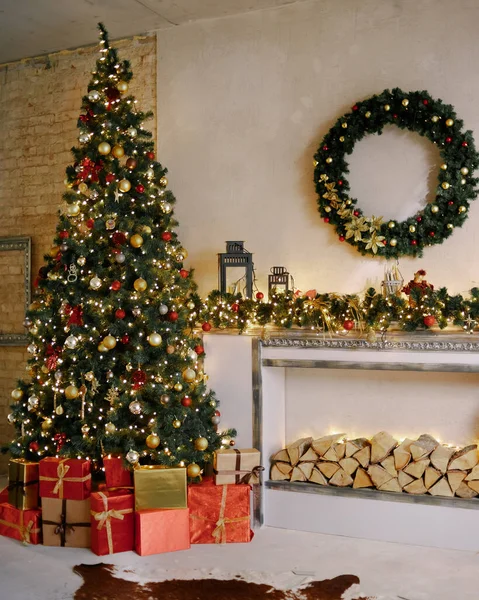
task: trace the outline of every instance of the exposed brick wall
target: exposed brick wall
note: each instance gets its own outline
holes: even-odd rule
[[[96,46],[0,66],[0,215],[0,237],[27,236],[32,237],[32,273],[36,274],[43,261],[43,255],[49,250],[56,226],[58,209],[61,205],[64,188],[65,167],[73,161],[69,150],[77,141],[78,132],[76,125],[83,97],[98,55]],[[119,50],[120,57],[130,60],[134,76],[129,90],[136,96],[142,110],[156,112],[156,36],[148,36],[118,42],[114,44]],[[8,440],[12,432],[6,421],[11,392],[17,379],[25,375],[26,353],[24,348],[0,347],[0,445]],[[156,137],[156,122],[153,118],[146,124]],[[7,458],[0,456],[0,473],[5,470]],[[8,303],[8,298],[1,297],[0,304]],[[3,321],[5,312],[2,308],[0,316]],[[0,322],[0,331],[6,329]]]

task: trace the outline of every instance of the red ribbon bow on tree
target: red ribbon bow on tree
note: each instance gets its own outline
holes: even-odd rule
[[[46,361],[46,365],[49,370],[53,370],[57,368],[57,363],[61,353],[61,347],[54,348],[56,347],[52,344],[48,344],[46,348],[46,356],[48,357]]]
[[[145,372],[139,369],[132,374],[133,388],[135,390],[139,389],[146,383],[147,377]]]
[[[83,326],[83,310],[81,305],[73,307],[67,304],[64,309],[64,315],[69,316],[68,325],[74,325]]]
[[[99,173],[103,167],[103,161],[96,163],[87,157],[85,157],[80,163],[81,170],[78,175],[78,178],[83,181],[84,181],[90,178],[92,182],[98,182],[99,178]]]
[[[54,441],[56,442],[57,446],[56,451],[59,452],[65,443],[66,441],[66,437],[67,437],[65,433],[56,433],[54,436]]]

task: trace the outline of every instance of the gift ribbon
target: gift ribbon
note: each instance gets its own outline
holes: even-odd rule
[[[66,536],[67,530],[74,532],[75,527],[89,527],[92,525],[89,523],[66,523],[66,507],[67,509],[66,499],[62,499],[62,509],[60,517],[60,522],[53,521],[43,520],[43,525],[55,525],[54,534],[56,535],[60,535],[60,545],[64,548],[66,541]]]
[[[14,505],[19,504],[19,500],[18,496],[20,491],[23,496],[26,497],[26,492],[25,487],[33,485],[38,484],[39,480],[34,480],[26,482],[21,481],[20,467],[25,465],[25,479],[27,475],[27,468],[29,465],[22,463],[12,461],[9,465],[14,464],[16,467],[16,473],[14,476],[15,481],[10,482],[6,489],[9,491],[15,490],[15,496]]]
[[[252,477],[256,476],[259,482],[261,472],[265,470],[261,465],[256,466],[250,470],[241,470],[241,461],[242,455],[240,450],[234,449],[235,454],[236,458],[234,470],[222,470],[220,471],[214,470],[214,474],[229,475],[235,475],[235,484],[246,483],[244,484],[249,484]]]
[[[31,534],[38,534],[41,530],[38,528],[33,528],[34,523],[33,520],[30,520],[27,526],[24,526],[23,521],[23,513],[24,512],[20,511],[21,524],[19,525],[0,519],[0,525],[4,525],[11,528],[15,529],[19,531],[22,537],[22,541],[25,545],[31,543]]]
[[[108,543],[109,554],[114,554],[111,526],[111,519],[113,518],[123,520],[125,514],[129,514],[133,512],[133,508],[117,510],[113,509],[108,509],[108,498],[103,492],[99,492],[100,497],[102,498],[104,510],[103,512],[99,512],[91,511],[91,514],[98,523],[97,528],[99,530],[106,526],[107,539]]]
[[[40,481],[55,481],[56,483],[53,489],[53,494],[59,494],[59,498],[63,498],[63,486],[64,482],[84,482],[91,479],[91,474],[86,475],[83,477],[65,477],[71,466],[65,464],[66,459],[58,463],[57,473],[57,477],[48,477],[40,475]]]

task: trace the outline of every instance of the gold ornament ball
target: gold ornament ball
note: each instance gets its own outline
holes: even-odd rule
[[[85,436],[89,433],[90,429],[90,426],[86,424],[84,424],[83,426],[82,424],[81,431],[84,436]]]
[[[466,167],[464,167],[460,169],[461,174],[463,175],[467,175],[469,173],[469,169]]]
[[[391,239],[389,243],[391,245],[389,246],[395,247],[397,245],[397,241],[394,237],[393,239]]]
[[[77,259],[77,263],[81,266],[84,266],[86,263],[86,258],[82,256],[81,256]]]
[[[182,260],[184,260],[188,257],[188,253],[186,249],[182,248],[178,248],[177,253],[177,255],[181,255],[183,257]],[[179,256],[178,257],[179,259]]]
[[[333,161],[334,160],[330,157],[329,156],[326,160],[327,165],[328,164],[331,164]]]
[[[139,278],[134,281],[134,287],[136,291],[141,292],[145,291],[147,288],[147,282],[143,278]]]
[[[160,397],[160,403],[164,406],[168,405],[170,402],[170,396],[167,394],[162,394]]]
[[[168,181],[167,177],[164,176],[160,178],[159,183],[160,186],[165,187],[168,185]]]
[[[114,349],[117,343],[117,342],[115,337],[110,335],[109,335],[105,337],[101,343],[109,350]]]
[[[114,157],[118,159],[122,158],[125,154],[124,148],[122,146],[116,145],[113,147],[111,152]]]
[[[156,347],[160,346],[162,342],[162,338],[160,334],[153,332],[148,337],[148,342],[152,347]]]
[[[74,204],[69,204],[67,207],[67,212],[68,216],[72,216],[73,217],[77,216],[80,212],[80,205],[77,203],[72,203]]]
[[[409,227],[409,231],[410,233],[414,233],[416,231],[416,227],[414,225],[410,225]]]
[[[65,394],[66,398],[70,400],[73,399],[77,398],[79,394],[79,390],[74,384],[68,386],[65,390]]]
[[[59,247],[57,246],[52,246],[49,252],[49,255],[53,258],[54,258],[58,255],[59,249]]]
[[[135,248],[139,248],[143,245],[144,241],[142,236],[138,234],[135,234],[131,236],[130,241],[130,245],[134,247]]]
[[[458,213],[463,213],[467,211],[465,210],[467,210],[465,206],[460,206],[458,210],[460,212]]]
[[[110,434],[112,434],[116,431],[116,427],[113,423],[109,422],[105,424],[105,431]]]
[[[125,81],[119,81],[116,86],[119,92],[123,94],[127,92],[128,90],[128,83]]]
[[[349,125],[345,122],[342,123],[342,128],[346,129],[348,126]]]
[[[199,465],[195,463],[191,463],[187,468],[187,475],[192,478],[195,478],[199,476],[201,472],[201,469]]]
[[[196,377],[196,373],[193,369],[189,368],[187,368],[183,371],[182,375],[183,379],[188,383],[190,383],[194,381]]]
[[[98,147],[98,150],[100,154],[104,155],[108,155],[110,152],[111,151],[111,147],[109,143],[107,142],[101,142]]]
[[[89,189],[87,184],[83,182],[79,184],[78,189],[81,193],[85,194],[88,190]]]
[[[48,374],[49,370],[47,366],[45,365],[44,364],[41,368],[42,373],[46,374],[47,372]]]
[[[466,179],[461,179],[461,184],[464,185],[466,184]]]
[[[384,106],[384,110],[386,111],[390,111],[390,107],[391,108],[389,104],[387,104]]]
[[[365,113],[365,117],[368,118],[372,117],[371,116],[371,112],[369,111],[368,111]]]
[[[325,212],[329,213],[330,211],[331,213],[331,207],[329,206],[325,206],[324,208]]]
[[[175,346],[169,345],[168,345],[166,349],[167,354],[173,354],[175,351]]]
[[[208,440],[204,437],[200,437],[195,440],[195,449],[201,451],[205,451],[208,447]]]
[[[447,225],[447,229],[448,229],[452,230],[453,228],[453,224],[449,223]]]
[[[436,205],[432,205],[431,208],[431,212],[435,214],[439,212],[439,207]]]
[[[175,429],[176,427],[176,429],[180,428],[182,424],[181,421],[176,419],[177,420],[174,420],[172,424]]]
[[[23,397],[23,392],[21,389],[17,388],[11,392],[11,396],[13,400],[18,401]]]
[[[439,121],[439,117],[437,116],[433,116],[431,119],[431,120],[433,123],[437,123]]]
[[[445,121],[446,126],[451,127],[453,126],[454,122],[454,120],[450,118]]]
[[[392,229],[395,228],[396,225],[394,221],[391,221],[388,223],[388,227]]]
[[[60,416],[61,415],[64,413],[64,410],[62,406],[60,405],[58,405],[55,410],[55,413]]]
[[[340,142],[344,142],[345,141],[345,137],[343,136],[342,135],[339,139]]]
[[[441,164],[440,168],[443,170],[447,170],[447,164],[443,163],[444,164]]]
[[[45,431],[49,430],[52,426],[52,420],[48,418],[42,422],[41,427],[42,430]]]
[[[151,227],[147,226],[144,226],[142,230],[144,233],[148,235],[151,234],[152,230]]]
[[[159,446],[160,442],[160,439],[156,433],[153,433],[148,435],[146,439],[146,443],[147,447],[151,449],[155,449]]]
[[[444,190],[445,190],[449,189],[450,185],[448,182],[443,182],[441,185]]]
[[[174,386],[175,391],[178,391],[179,392],[183,390],[183,385],[180,383],[176,383]]]
[[[126,179],[122,179],[119,183],[119,190],[125,193],[127,192],[131,189],[131,185],[130,181]]]
[[[194,302],[189,302],[187,304],[187,308],[190,310],[192,310],[196,307],[195,306]]]
[[[405,99],[402,100],[402,104],[405,108],[406,107],[409,105],[409,100],[405,98]]]
[[[99,352],[101,352],[103,353],[108,351],[108,348],[102,343],[100,343],[97,348]]]

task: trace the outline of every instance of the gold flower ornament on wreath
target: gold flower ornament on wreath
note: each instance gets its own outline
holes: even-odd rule
[[[393,258],[404,256],[422,256],[424,247],[441,243],[466,221],[470,202],[476,198],[477,192],[475,188],[478,181],[472,174],[479,164],[479,158],[471,131],[463,131],[463,122],[457,117],[453,107],[433,98],[425,91],[404,92],[396,88],[371,97],[354,105],[350,112],[341,117],[324,137],[314,157],[314,177],[318,199],[318,209],[325,222],[335,227],[340,241],[351,243],[361,254]],[[345,177],[349,170],[346,155],[351,154],[356,143],[368,134],[381,134],[385,125],[393,125],[415,132],[428,139],[439,148],[441,158],[435,200],[420,211],[403,221],[390,220],[384,222],[382,217],[364,215],[356,200],[350,196],[349,185]]]

